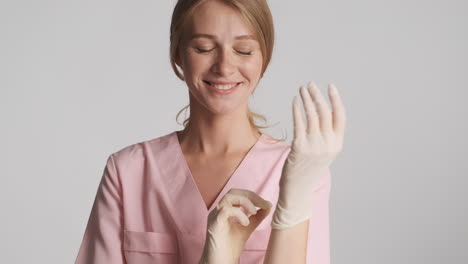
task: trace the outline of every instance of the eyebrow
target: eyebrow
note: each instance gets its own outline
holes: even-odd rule
[[[196,33],[191,35],[190,40],[196,39],[199,38],[203,38],[216,39],[216,36],[208,34],[200,33]],[[235,37],[235,40],[257,40],[255,36],[251,35],[240,35]]]

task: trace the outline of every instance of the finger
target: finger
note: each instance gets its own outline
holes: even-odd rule
[[[256,214],[257,211],[254,204],[245,196],[240,194],[230,193],[226,193],[226,195],[224,196],[220,202],[220,204],[226,203],[231,206],[241,206],[245,210],[251,214]]]
[[[293,104],[293,112],[294,132],[294,138],[299,138],[304,136],[306,131],[305,130],[304,120],[303,119],[299,100],[296,95],[295,97],[294,95]]]
[[[259,207],[264,209],[271,208],[272,204],[268,201],[264,199],[254,192],[245,189],[241,189],[231,188],[229,192],[234,194],[238,194],[246,197],[255,205],[253,206]]]
[[[253,215],[250,216],[249,219],[250,222],[248,226],[246,226],[247,231],[248,229],[249,236],[262,222],[268,215],[270,213],[270,209],[262,209],[258,210],[257,214]]]
[[[314,104],[308,91],[306,86],[301,86],[300,91],[301,98],[303,102],[307,119],[307,128],[306,133],[310,135],[311,134],[320,133],[320,128],[317,113]]]
[[[228,220],[232,217],[233,218],[239,223],[244,226],[248,226],[250,223],[250,221],[247,215],[242,211],[240,207],[224,206],[219,209],[218,217],[218,221],[219,220],[223,222],[230,221]]]
[[[308,85],[308,90],[313,101],[316,107],[320,122],[320,129],[322,133],[326,135],[330,135],[333,132],[332,127],[332,118],[330,109],[324,97],[320,91],[317,85],[312,81],[310,81]]]
[[[329,84],[329,95],[333,110],[332,115],[333,113],[333,126],[335,133],[341,137],[341,140],[343,137],[346,124],[346,113],[345,108],[338,90],[334,84]]]
[[[250,224],[254,230],[259,224],[267,217],[271,210],[271,208],[267,208],[269,209],[259,209],[255,215],[251,215],[249,219],[250,220]]]

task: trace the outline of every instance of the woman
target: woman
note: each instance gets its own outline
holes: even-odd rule
[[[303,120],[298,99],[293,100],[294,138],[291,146],[262,134],[252,120],[254,115],[248,108],[248,98],[253,93],[271,58],[274,34],[271,16],[266,0],[179,0],[174,10],[171,27],[171,62],[178,77],[186,82],[189,89],[190,116],[184,130],[176,131],[158,138],[131,145],[109,156],[93,206],[76,262],[80,264],[109,263],[287,263],[329,263],[328,234],[328,199],[331,177],[328,167],[342,148],[345,122],[345,111],[335,87],[331,85],[329,91],[334,113],[329,110],[323,97],[314,83],[300,89],[307,119]]]

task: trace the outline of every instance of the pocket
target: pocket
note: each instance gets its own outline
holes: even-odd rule
[[[241,264],[252,264],[263,263],[264,258],[268,245],[271,229],[262,229],[258,230],[254,230],[244,246],[244,249],[240,257],[239,262]]]
[[[125,257],[127,264],[151,264],[155,263],[168,264],[176,264],[178,261],[178,251],[177,238],[175,234],[154,232],[143,232],[124,230],[124,241],[123,248]]]

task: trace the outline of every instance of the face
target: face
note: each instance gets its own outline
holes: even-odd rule
[[[259,80],[262,67],[262,56],[259,44],[250,28],[242,19],[241,15],[235,10],[221,2],[215,1],[207,1],[197,8],[184,34],[185,38],[180,48],[180,59],[176,62],[182,69],[190,92],[192,109],[197,104],[215,114],[223,114],[242,109],[247,109],[248,98],[254,90]],[[220,87],[214,84],[225,83],[236,84],[233,90],[228,93]],[[247,35],[251,37],[239,37]]]

